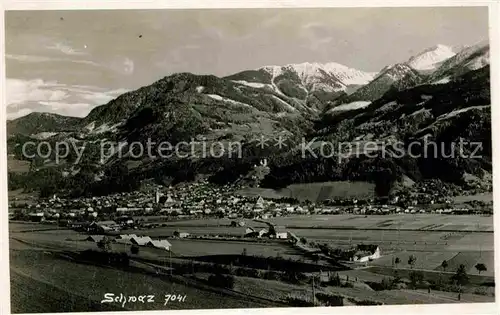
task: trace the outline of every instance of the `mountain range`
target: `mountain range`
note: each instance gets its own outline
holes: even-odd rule
[[[98,162],[95,157],[97,148],[86,150],[83,164],[74,165],[68,162],[50,168],[58,182],[47,185],[53,188],[68,187],[67,175],[63,180],[59,174],[71,174],[72,180],[80,179],[86,172],[85,187],[80,193],[89,192],[88,188],[121,181],[169,177],[187,179],[198,173],[209,174],[218,180],[231,181],[245,174],[260,158],[269,158],[271,171],[262,182],[263,186],[274,187],[290,183],[336,180],[357,180],[395,183],[407,178],[411,183],[433,178],[467,188],[473,187],[464,178],[473,178],[480,182],[491,172],[491,128],[488,43],[481,43],[456,51],[443,45],[431,47],[401,63],[386,66],[377,73],[366,72],[335,63],[305,63],[263,67],[223,77],[179,73],[168,76],[148,86],[124,94],[106,104],[96,107],[84,119],[44,113],[35,113],[7,122],[8,150],[16,159],[24,159],[19,152],[20,144],[28,139],[53,141],[66,140],[79,144],[87,143],[94,144],[104,139],[113,143],[124,142],[168,141],[173,144],[192,139],[203,139],[209,142],[241,142],[243,149],[243,158],[179,159],[160,160],[147,157],[138,159],[125,155]],[[390,157],[369,158],[364,155],[350,158],[344,163],[334,163],[334,159],[303,159],[298,156],[300,138],[337,142],[370,141],[419,141],[430,137],[447,146],[456,140],[483,141],[483,158],[475,160],[459,158],[446,160],[441,156],[431,159],[398,159]],[[28,187],[36,172],[27,174],[10,173],[10,187]],[[279,134],[287,139],[286,149],[271,146],[259,148],[257,139],[264,137],[275,139]],[[37,161],[38,169],[44,169],[44,161]],[[113,185],[120,190],[124,185]]]

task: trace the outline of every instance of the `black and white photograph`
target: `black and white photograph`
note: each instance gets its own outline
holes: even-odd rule
[[[7,190],[4,212],[8,212],[8,258],[11,314],[40,313],[169,310],[240,309],[358,306],[369,309],[390,305],[462,304],[473,310],[485,303],[495,303],[495,249],[494,245],[492,107],[490,71],[491,6],[199,8],[4,10],[5,55],[5,149]]]

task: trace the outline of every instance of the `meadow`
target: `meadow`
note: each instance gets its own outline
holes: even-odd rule
[[[56,311],[48,306],[41,306],[41,299],[49,299],[62,304],[59,309],[67,311],[86,310],[145,310],[234,307],[259,307],[272,306],[271,299],[282,304],[282,299],[290,294],[310,296],[310,284],[294,285],[278,281],[236,276],[234,289],[239,295],[197,284],[184,277],[181,282],[159,277],[154,274],[153,264],[168,269],[168,263],[172,256],[174,265],[209,256],[242,255],[244,250],[247,256],[280,257],[312,263],[300,252],[284,242],[252,242],[240,240],[212,240],[167,238],[172,245],[172,252],[141,246],[139,254],[130,254],[130,245],[112,243],[112,251],[126,252],[134,259],[133,264],[146,265],[152,263],[148,272],[107,268],[60,258],[58,253],[97,249],[97,245],[90,241],[85,241],[86,235],[70,230],[43,230],[38,228],[47,225],[10,223],[10,247],[12,310],[18,312],[30,312],[38,310]],[[300,228],[292,230],[309,241],[324,241],[332,245],[356,244],[361,242],[379,244],[382,249],[382,257],[369,263],[360,269],[338,271],[344,282],[348,277],[355,286],[350,288],[328,286],[317,288],[317,292],[344,296],[346,302],[368,300],[389,304],[447,303],[458,302],[454,293],[434,291],[430,294],[416,290],[396,290],[374,291],[363,282],[378,282],[394,277],[393,260],[397,256],[401,261],[397,267],[402,277],[407,277],[410,270],[407,261],[410,254],[417,257],[415,269],[423,269],[429,279],[443,273],[439,266],[443,260],[448,260],[447,274],[452,274],[459,264],[466,265],[470,277],[475,285],[493,280],[493,250],[478,251],[478,241],[484,248],[488,244],[491,233],[379,230],[348,230]],[[161,296],[166,293],[179,293],[189,295],[186,303],[165,306],[161,303],[128,305],[124,308],[118,305],[102,305],[98,303],[106,292],[130,294],[151,293]],[[243,227],[234,228],[220,224],[219,220],[207,221],[208,226],[201,226],[192,220],[190,227],[184,225],[181,230],[192,233],[222,230],[243,231]],[[161,235],[179,227],[170,226],[141,231],[133,230],[134,234]],[[461,300],[470,302],[493,301],[493,297],[466,293]],[[488,270],[479,275],[473,266],[478,262],[484,263]],[[392,243],[400,239],[399,248]],[[247,220],[247,224],[261,224]],[[453,250],[462,247],[470,250]],[[74,283],[78,283],[78,289],[74,289]],[[419,243],[415,244],[415,239],[419,239]]]
[[[302,201],[306,201],[307,200],[315,202],[323,201],[328,199],[341,198],[371,198],[375,196],[375,184],[359,181],[354,182],[346,181],[332,181],[328,182],[309,183],[299,184],[292,184],[282,189],[258,188],[246,188],[238,191],[238,194],[249,197],[260,196],[272,199],[279,199],[285,197],[290,197]]]
[[[271,223],[289,228],[314,228],[337,229],[350,229],[361,230],[365,229],[386,230],[444,231],[448,230],[493,232],[493,216],[471,215],[418,214],[368,215],[370,216],[360,215],[342,214],[340,215],[290,215],[279,217],[272,217],[266,220]],[[206,219],[182,220],[161,223],[169,226],[184,227],[188,227],[192,226],[203,227],[229,226],[232,220],[227,218],[219,219],[208,218]],[[238,221],[245,221],[247,226],[265,226],[265,224],[247,219],[238,219]]]

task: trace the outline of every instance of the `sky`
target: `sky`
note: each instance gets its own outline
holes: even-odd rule
[[[364,71],[377,72],[387,65],[406,61],[412,56],[436,44],[442,44],[454,47],[470,45],[488,38],[488,13],[486,7],[429,8],[342,8],[296,9],[125,10],[21,11],[5,11],[7,98],[7,118],[12,119],[37,111],[83,117],[94,107],[105,103],[123,93],[150,84],[163,77],[178,72],[187,72],[223,76],[268,65],[282,65],[305,62],[335,62]]]

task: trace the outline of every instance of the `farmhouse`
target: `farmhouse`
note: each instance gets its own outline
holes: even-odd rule
[[[269,236],[273,238],[280,239],[286,239],[288,238],[288,234],[284,228],[285,227],[277,226],[272,226],[272,227],[269,233]]]
[[[30,213],[29,215],[30,221],[36,222],[40,222],[44,220],[44,213],[42,212],[36,212],[34,213]]]
[[[166,240],[151,240],[151,241],[146,244],[146,245],[151,247],[163,249],[168,250],[170,250],[171,246],[171,244]]]
[[[293,233],[288,233],[290,237],[290,239],[292,242],[293,243],[299,243],[300,241],[299,237],[298,237]]]
[[[115,231],[119,230],[120,226],[114,221],[101,221],[97,222],[93,222],[89,227],[89,231],[91,231],[97,233],[103,233],[109,231]]]
[[[125,244],[132,244],[131,242],[132,238],[137,238],[137,235],[133,234],[122,234],[115,238],[115,242]]]
[[[357,245],[356,250],[353,255],[352,260],[358,262],[365,262],[380,258],[381,254],[379,245],[367,244],[361,244]]]
[[[231,224],[232,227],[239,227],[237,226],[241,227],[245,226],[245,221],[232,221]]]
[[[258,237],[265,237],[269,235],[269,233],[268,229],[264,229],[266,228],[262,229],[258,232]]]
[[[147,244],[153,240],[148,236],[144,236],[140,237],[141,236],[135,236],[137,237],[133,237],[130,239],[130,243],[141,246],[143,246]]]
[[[104,238],[104,235],[92,235],[88,236],[85,240],[87,241],[91,241],[96,243],[100,241]]]
[[[247,227],[249,228],[246,228],[245,232],[244,237],[258,237],[259,235],[259,233],[252,228],[251,227]]]
[[[182,238],[186,238],[190,236],[190,234],[186,232],[183,232],[175,231],[173,234],[174,237]]]

